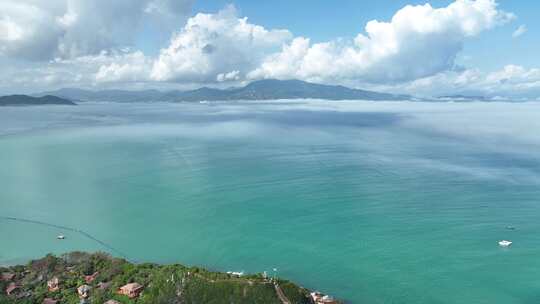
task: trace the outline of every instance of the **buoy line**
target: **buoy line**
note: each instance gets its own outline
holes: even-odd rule
[[[21,218],[16,217],[12,217],[0,216],[0,219],[35,224],[54,228],[74,232],[80,234],[89,239],[93,241],[98,243],[104,247],[117,254],[121,257],[133,263],[124,253],[105,242],[98,239],[92,235],[82,230],[66,226],[49,223],[41,221]]]

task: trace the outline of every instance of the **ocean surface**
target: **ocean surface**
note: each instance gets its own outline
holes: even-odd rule
[[[474,103],[277,101],[194,104],[143,104],[88,103],[77,106],[0,107],[0,264],[13,264],[44,255],[75,250],[104,250],[137,261],[199,265],[213,270],[257,272],[277,270],[277,275],[354,303],[490,303],[540,303],[540,103]],[[98,241],[76,231],[9,219],[5,217],[39,221],[83,231]],[[504,238],[515,242],[510,248],[500,248],[497,243]],[[67,237],[62,241],[55,238],[61,233]]]

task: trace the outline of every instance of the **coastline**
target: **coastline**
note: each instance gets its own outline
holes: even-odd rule
[[[57,256],[48,255],[43,258],[30,261],[26,265],[0,266],[0,303],[45,303],[49,304],[62,303],[105,303],[109,304],[126,303],[274,303],[279,304],[340,303],[327,295],[323,303],[323,294],[311,291],[292,282],[262,273],[256,274],[246,274],[234,272],[223,273],[210,271],[199,267],[190,267],[179,264],[164,265],[152,263],[135,263],[103,253],[72,252]]]

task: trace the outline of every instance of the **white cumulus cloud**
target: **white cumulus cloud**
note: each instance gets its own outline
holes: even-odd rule
[[[98,71],[95,76],[96,82],[141,82],[149,80],[149,73],[151,66],[151,60],[140,51],[129,52],[129,50],[122,53],[110,54],[106,58],[107,60],[101,64]]]
[[[239,18],[233,5],[228,7],[216,14],[204,14],[200,13],[189,19],[181,31],[173,35],[169,46],[161,50],[160,54],[153,66],[151,78],[158,81],[181,81],[210,82],[215,81],[218,74],[228,73],[235,70],[240,74],[257,67],[265,56],[274,51],[292,36],[288,30],[268,30],[261,26],[249,23],[247,18]]]
[[[180,14],[180,10],[185,10],[185,14],[189,13],[191,0],[82,0],[53,0],[49,1],[29,0],[1,0],[0,5],[0,55],[19,59],[42,60],[47,60],[55,58],[71,58],[93,54],[98,54],[103,50],[130,45],[144,17],[150,14],[159,14],[166,10],[170,14]]]
[[[216,79],[218,82],[231,81],[235,81],[240,80],[240,71],[237,70],[226,73],[222,73],[218,74]]]
[[[311,44],[307,38],[297,38],[283,48],[281,52],[268,56],[261,66],[250,73],[251,78],[298,78],[325,81],[325,80],[338,81],[344,79],[354,79],[375,83],[408,81],[432,75],[454,68],[456,56],[461,50],[466,39],[513,19],[514,15],[498,10],[495,0],[457,0],[446,7],[434,8],[429,4],[414,6],[408,5],[396,12],[389,22],[373,20],[367,23],[365,30],[366,34],[361,33],[352,41],[337,40],[328,42]]]

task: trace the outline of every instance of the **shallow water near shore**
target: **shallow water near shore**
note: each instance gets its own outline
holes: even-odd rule
[[[206,266],[212,270],[258,272],[278,268],[278,275],[353,303],[535,303],[540,301],[540,233],[540,103],[461,103],[280,101],[195,104],[135,104],[89,103],[74,107],[60,106],[0,108],[0,216],[35,220],[80,229],[133,260]],[[112,250],[79,233],[33,223],[4,219],[0,220],[0,265],[72,250]],[[509,248],[499,248],[497,241],[508,238],[515,243]],[[56,240],[57,234],[65,234],[66,240]]]

